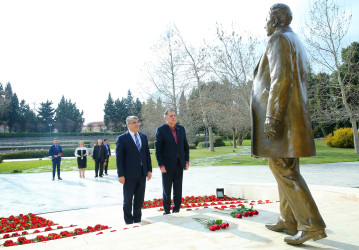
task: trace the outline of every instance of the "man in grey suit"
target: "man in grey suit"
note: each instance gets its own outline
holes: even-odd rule
[[[266,48],[254,72],[255,78],[253,84],[251,106],[252,128],[252,156],[268,158],[269,166],[277,181],[280,199],[280,216],[277,222],[272,224],[266,224],[267,228],[274,231],[283,231],[293,236],[284,238],[286,243],[298,245],[311,239],[318,240],[326,237],[325,228],[326,227],[313,198],[299,170],[299,157],[315,156],[316,152],[315,147],[309,110],[307,91],[307,72],[308,68],[305,50],[300,40],[289,26],[292,19],[292,12],[286,4],[275,4],[270,9],[266,27],[269,40]]]

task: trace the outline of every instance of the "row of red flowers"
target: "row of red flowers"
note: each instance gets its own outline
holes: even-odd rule
[[[58,239],[80,235],[103,230],[110,228],[107,226],[98,224],[93,227],[89,226],[85,229],[80,228],[76,228],[72,231],[62,231],[58,234],[54,233],[49,233],[48,236],[38,235],[35,239],[29,240],[25,238],[27,237],[22,236],[18,238],[16,242],[15,242],[11,240],[6,240],[4,244],[5,247],[12,246],[27,244],[46,241]]]
[[[182,203],[181,208],[188,208],[195,207],[208,206],[223,205],[227,205],[239,203],[250,203],[250,205],[255,205],[253,204],[257,202],[255,201],[247,201],[242,199],[232,198],[226,196],[223,198],[218,198],[214,195],[210,196],[190,196],[182,197]],[[162,198],[160,199],[156,199],[145,201],[144,202],[142,207],[145,209],[148,208],[154,208],[163,206],[163,200]],[[262,201],[263,200],[258,200],[257,203],[258,204],[272,203],[268,200]]]
[[[1,217],[0,220],[0,234],[4,233],[8,233],[17,231],[21,231],[30,229],[34,229],[43,227],[52,226],[56,224],[54,222],[50,220],[46,220],[45,218],[34,215],[36,214],[28,213],[30,214],[26,215],[21,214],[17,216],[12,215],[7,218]]]
[[[23,233],[22,231],[20,235],[18,232],[11,233],[13,234],[7,234],[9,233],[4,234],[2,238],[4,239],[12,237],[17,237],[27,235],[30,233],[27,231],[23,231]],[[43,232],[46,232],[54,230],[62,229],[65,227],[61,226],[57,226],[56,228],[52,228],[51,226],[46,226],[48,227],[44,228]],[[35,230],[31,233],[34,234],[36,234],[42,232],[39,230]],[[72,225],[72,224],[68,227],[74,227],[77,225]]]

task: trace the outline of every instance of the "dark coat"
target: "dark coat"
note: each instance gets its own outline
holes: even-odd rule
[[[189,162],[189,147],[186,136],[185,130],[183,126],[176,124],[177,140],[177,145],[174,138],[174,137],[168,124],[163,124],[162,126],[158,127],[156,132],[155,147],[155,154],[159,166],[165,165],[166,171],[174,170],[177,164],[177,156],[179,156],[180,163],[182,168],[185,169],[187,160]]]
[[[100,145],[96,145],[94,146],[93,155],[93,159],[98,160],[101,162],[106,160],[104,159],[107,159],[107,151],[106,147],[102,144]],[[100,150],[100,154],[99,152]]]
[[[128,131],[117,138],[116,147],[116,163],[117,167],[118,177],[124,176],[126,178],[133,179],[137,179],[141,177],[142,173],[147,177],[148,172],[152,172],[152,166],[149,148],[148,143],[147,136],[139,132],[139,134],[141,141],[141,147],[140,152],[138,149],[134,141],[131,136],[131,135]]]
[[[63,148],[59,145],[57,145],[58,149],[56,149],[56,145],[55,144],[51,146],[49,150],[49,155],[53,158],[51,159],[55,159],[54,156],[57,155],[58,155],[63,152],[62,149]],[[62,156],[57,157],[56,159],[60,157]]]
[[[252,90],[251,108],[252,126],[252,155],[259,157],[284,158],[292,158],[312,156],[316,154],[309,108],[307,90],[307,60],[304,48],[300,40],[290,27],[284,27],[276,30],[269,40],[266,49],[259,62],[254,72],[254,80]],[[264,133],[264,125],[266,117],[277,119],[276,133],[274,137],[267,138]]]

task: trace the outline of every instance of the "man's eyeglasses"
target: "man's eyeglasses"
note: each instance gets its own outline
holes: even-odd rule
[[[141,122],[131,122],[130,124],[134,125],[139,124],[137,125],[141,125]]]

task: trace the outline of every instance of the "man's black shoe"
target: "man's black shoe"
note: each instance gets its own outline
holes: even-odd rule
[[[61,176],[60,178],[59,176],[58,180],[62,180]]]

